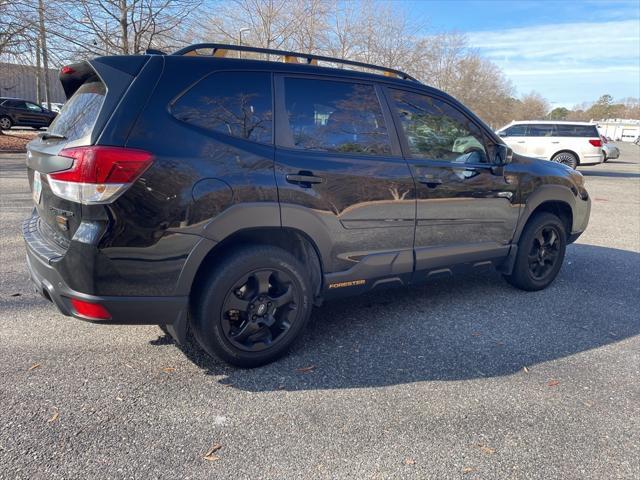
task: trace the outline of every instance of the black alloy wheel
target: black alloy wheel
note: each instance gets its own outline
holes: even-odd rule
[[[220,254],[220,259],[204,278],[199,280],[200,284],[192,302],[190,322],[195,337],[203,349],[229,363],[243,367],[255,367],[271,362],[286,352],[299,335],[308,321],[313,303],[313,298],[309,270],[292,254],[278,247],[259,245],[246,245]]]
[[[529,267],[532,278],[538,281],[542,281],[552,272],[559,257],[559,233],[554,225],[544,225],[538,229],[534,237],[528,257]]]
[[[300,301],[299,296],[290,276],[282,270],[271,268],[254,271],[245,275],[236,281],[227,294],[222,307],[222,329],[227,340],[239,349],[254,352],[258,352],[270,348],[285,337],[290,328]]]
[[[551,213],[541,212],[533,215],[528,221],[520,237],[516,255],[511,273],[503,276],[509,283],[518,288],[529,291],[534,291],[543,289],[553,282],[560,270],[565,254],[567,238],[565,225],[559,217]]]

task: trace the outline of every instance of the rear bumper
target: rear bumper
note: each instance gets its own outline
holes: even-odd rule
[[[602,153],[598,153],[600,154],[595,154],[583,155],[581,159],[580,160],[580,164],[581,166],[586,165],[596,165],[602,163],[604,159],[604,154]]]
[[[84,320],[95,321],[75,313],[71,300],[76,299],[99,304],[106,308],[111,315],[111,320],[94,320],[100,323],[125,324],[172,324],[188,309],[188,297],[184,296],[162,297],[134,296],[130,297],[120,296],[98,296],[85,294],[71,289],[56,270],[49,262],[47,258],[38,254],[36,250],[37,246],[30,243],[29,239],[25,238],[27,247],[27,263],[31,279],[37,291],[45,298],[55,304],[62,314]]]

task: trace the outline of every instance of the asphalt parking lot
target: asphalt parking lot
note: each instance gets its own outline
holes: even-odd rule
[[[290,355],[269,366],[252,370],[235,369],[201,355],[193,344],[179,349],[155,326],[98,326],[61,316],[50,303],[32,293],[26,270],[19,224],[32,207],[21,154],[0,154],[0,478],[484,478],[640,478],[640,147],[623,143],[621,159],[582,170],[593,202],[590,226],[578,242],[570,247],[558,280],[545,292],[527,293],[511,288],[495,273],[434,282],[420,288],[391,290],[327,304],[315,310],[310,327]],[[220,448],[206,460],[205,453],[217,443]]]

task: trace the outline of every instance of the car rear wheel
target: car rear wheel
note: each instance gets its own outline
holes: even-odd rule
[[[0,118],[0,129],[3,130],[7,130],[11,128],[13,124],[11,119],[7,116],[3,116],[1,117]]]
[[[577,157],[573,154],[569,152],[560,152],[553,157],[552,160],[553,161],[564,164],[574,169],[576,169],[578,165],[578,161]]]
[[[303,265],[291,254],[279,248],[268,246],[250,246],[229,253],[206,280],[193,305],[191,321],[195,337],[204,350],[232,364],[243,367],[255,367],[271,362],[286,352],[306,325],[312,308],[312,298],[310,282]]]
[[[566,248],[566,230],[564,224],[557,216],[547,212],[537,214],[529,220],[521,236],[512,274],[504,276],[508,282],[518,288],[529,291],[534,291],[546,288],[556,277],[562,265]]]

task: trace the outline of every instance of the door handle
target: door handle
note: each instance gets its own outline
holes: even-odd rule
[[[558,144],[561,142],[557,141],[553,141],[550,143],[554,144]]]
[[[323,177],[314,176],[311,172],[300,172],[297,174],[287,174],[285,177],[288,183],[297,184],[305,188],[310,188],[312,184],[317,184],[325,182]]]
[[[526,143],[525,141],[518,141],[517,143],[521,144]]]
[[[425,185],[430,188],[435,188],[443,183],[442,179],[432,177],[430,176],[426,176],[426,177],[419,180],[420,183]]]

